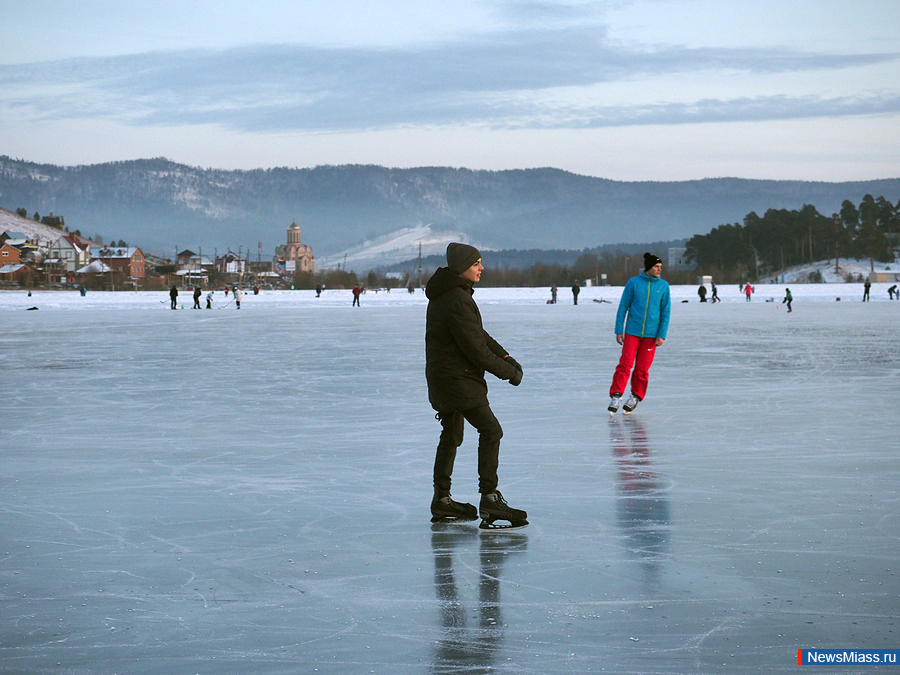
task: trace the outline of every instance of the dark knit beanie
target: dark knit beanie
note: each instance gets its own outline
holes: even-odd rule
[[[657,264],[661,264],[662,260],[657,256],[648,252],[644,252],[644,270],[648,271],[652,268]]]
[[[475,248],[466,244],[453,242],[449,244],[446,251],[446,255],[449,269],[457,274],[461,274],[467,270],[481,258],[480,252]]]

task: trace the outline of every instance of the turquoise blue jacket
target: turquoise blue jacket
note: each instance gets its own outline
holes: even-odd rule
[[[615,326],[615,334],[625,333],[639,337],[649,337],[666,339],[670,316],[670,296],[669,285],[664,279],[651,277],[643,272],[639,275],[631,278],[626,284],[619,303]]]

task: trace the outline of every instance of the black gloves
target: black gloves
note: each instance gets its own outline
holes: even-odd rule
[[[514,376],[510,378],[510,382],[513,386],[517,386],[521,383],[523,376],[523,369],[521,365],[513,358],[507,355],[505,358],[506,361],[515,367],[517,372]]]

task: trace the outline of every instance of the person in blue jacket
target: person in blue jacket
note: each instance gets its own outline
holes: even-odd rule
[[[608,408],[609,414],[615,414],[618,410],[630,376],[631,380],[630,396],[624,404],[623,411],[627,414],[631,413],[640,401],[644,399],[649,379],[649,369],[653,361],[656,349],[664,343],[669,325],[671,301],[668,283],[661,279],[662,262],[659,257],[648,252],[644,256],[644,272],[628,280],[621,297],[616,317],[615,328],[616,339],[622,350],[619,362],[615,370],[609,392],[611,398]]]

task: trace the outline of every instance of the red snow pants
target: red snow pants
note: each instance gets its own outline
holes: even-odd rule
[[[639,399],[643,400],[648,384],[649,370],[654,358],[656,349],[656,338],[645,337],[641,338],[625,333],[620,360],[615,370],[609,393],[610,397],[614,394],[626,394],[629,375],[631,375],[631,390]]]

